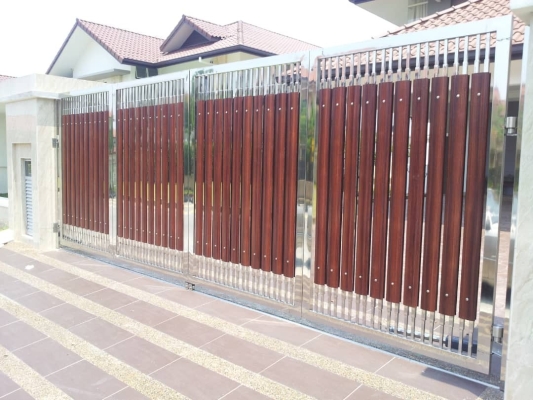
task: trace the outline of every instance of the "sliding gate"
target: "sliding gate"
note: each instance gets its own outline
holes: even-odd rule
[[[490,366],[502,192],[503,138],[510,64],[511,16],[408,35],[393,36],[356,45],[203,68],[135,82],[106,86],[107,91],[67,96],[61,100],[61,245],[94,251],[167,270],[197,287],[271,312],[409,354],[439,360],[488,374]]]

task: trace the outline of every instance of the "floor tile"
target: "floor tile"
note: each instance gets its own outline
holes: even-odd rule
[[[379,391],[363,385],[360,387],[345,400],[395,400],[398,398],[393,396]]]
[[[76,265],[78,268],[87,270],[88,271],[117,282],[124,282],[139,277],[140,275],[122,268],[114,266],[105,266],[83,265]]]
[[[370,372],[374,372],[388,362],[393,359],[392,355],[363,347],[355,343],[351,343],[347,341],[327,335],[319,336],[302,347],[317,353],[343,362],[347,364]]]
[[[18,319],[9,313],[1,309],[0,310],[0,327],[13,322],[17,320]]]
[[[78,278],[78,276],[74,275],[62,270],[58,269],[54,269],[42,273],[38,277],[56,285]]]
[[[3,281],[0,285],[0,294],[5,296],[14,300],[23,296],[36,292],[37,288],[17,280],[15,281],[8,281],[10,282]]]
[[[178,356],[165,350],[138,337],[133,337],[107,349],[105,351],[142,372],[149,374],[156,370],[161,368],[178,358]]]
[[[76,354],[72,352],[53,340],[48,338],[23,348],[13,353],[36,371],[44,376],[48,375],[80,360],[81,358]]]
[[[285,358],[262,373],[262,375],[293,388],[318,399],[325,399],[330,400],[339,399],[343,399],[359,386],[358,383],[341,377],[329,372],[290,358]]]
[[[129,387],[116,393],[107,398],[106,400],[148,400],[148,398],[135,390]]]
[[[200,311],[225,320],[238,325],[243,324],[253,319],[259,318],[265,314],[263,314],[256,311],[223,301],[219,300],[214,300],[197,308]]]
[[[153,294],[156,294],[169,289],[175,288],[176,286],[169,283],[147,277],[140,277],[140,278],[129,281],[126,282],[126,285],[134,287]]]
[[[282,358],[282,354],[272,351],[233,336],[225,335],[201,348],[215,355],[247,369],[253,372],[260,372]]]
[[[41,315],[50,320],[62,326],[67,329],[93,318],[94,318],[94,315],[88,313],[70,304],[64,304],[46,311],[42,311]]]
[[[451,400],[462,400],[475,399],[484,391],[486,387],[480,384],[416,363],[403,359],[396,358],[379,371],[378,374],[418,388]]]
[[[94,292],[101,291],[105,287],[98,284],[81,278],[71,280],[58,285],[64,289],[81,296],[85,296]]]
[[[192,399],[199,400],[205,399],[208,400],[217,399],[238,386],[239,384],[223,376],[184,359],[180,359],[164,368],[154,373],[152,376],[168,386],[176,390],[180,393]]]
[[[104,290],[85,296],[86,298],[110,309],[115,309],[137,301],[137,299],[127,295],[118,292],[112,289],[104,289]]]
[[[2,400],[33,400],[34,398],[26,392],[24,390],[20,389],[4,397],[2,397]]]
[[[223,332],[213,328],[183,317],[177,317],[156,326],[155,329],[159,330],[171,336],[195,346],[201,346],[223,335]]]
[[[132,336],[132,334],[110,323],[99,318],[96,318],[77,325],[70,329],[73,333],[99,348],[103,349],[111,346]]]
[[[247,328],[264,334],[290,343],[299,346],[320,335],[319,332],[308,329],[296,324],[276,318],[268,316],[262,316],[261,318],[249,322],[244,325]]]
[[[119,309],[117,311],[146,325],[151,326],[156,325],[175,316],[175,314],[161,308],[152,305],[142,301],[137,302],[133,303]]]
[[[17,302],[21,304],[35,312],[40,312],[62,304],[63,304],[63,301],[55,297],[41,291],[23,297],[18,299]]]
[[[99,400],[116,392],[125,386],[124,384],[86,361],[82,361],[47,377],[47,379],[74,399],[79,400]]]
[[[4,396],[5,395],[18,389],[20,387],[4,374],[0,371],[0,397]]]
[[[75,263],[80,261],[81,260],[89,260],[89,259],[74,253],[64,250],[52,250],[54,251],[49,251],[44,253],[46,256],[57,259],[57,260],[68,263]]]
[[[211,302],[216,299],[197,292],[186,290],[182,288],[176,288],[157,294],[161,297],[191,308],[195,308],[205,304]]]
[[[8,350],[11,351],[30,344],[47,337],[23,322],[16,322],[0,328],[0,344]]]
[[[231,391],[230,393],[223,397],[223,400],[247,400],[251,399],[258,400],[266,400],[270,398],[254,391],[254,390],[244,386],[241,386],[235,390]]]
[[[6,284],[10,282],[16,281],[17,279],[9,275],[2,272],[0,272],[0,283],[1,281],[0,287],[5,286],[3,285],[7,286]]]
[[[33,275],[37,275],[55,268],[53,266],[39,261],[31,258],[19,253],[13,252],[4,248],[0,250],[7,252],[5,257],[3,257],[0,252],[0,258],[6,263],[10,265],[26,272]]]

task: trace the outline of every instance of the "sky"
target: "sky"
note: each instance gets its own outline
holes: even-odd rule
[[[77,0],[0,0],[0,74],[19,77],[33,73],[45,73],[78,18],[165,39],[184,14],[216,23],[225,24],[240,20],[324,47],[346,44],[379,36],[392,29],[393,25],[363,10],[346,0],[270,0],[266,1],[240,0],[146,0],[142,1],[104,0],[81,1]]]

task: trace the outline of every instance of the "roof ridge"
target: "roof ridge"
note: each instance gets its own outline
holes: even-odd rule
[[[214,25],[221,27],[226,26],[224,25],[220,25],[220,24],[209,21],[199,18],[189,15],[183,14],[183,18],[184,17],[188,19],[193,19]]]
[[[318,48],[320,48],[320,46],[301,40],[290,36],[261,27],[254,24],[252,24],[241,20],[231,23],[234,24],[240,22],[244,25],[249,25],[262,30],[267,31],[274,34],[293,40],[299,41],[299,42],[314,46]]]
[[[162,38],[150,35],[144,34],[137,32],[108,25],[100,23],[84,20],[77,18],[76,17],[76,21],[80,23],[87,23],[97,25],[108,28],[114,29],[133,34],[147,37],[160,40],[164,40]]]

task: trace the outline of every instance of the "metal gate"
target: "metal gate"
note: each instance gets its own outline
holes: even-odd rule
[[[61,245],[94,251],[165,269],[198,288],[281,315],[413,356],[443,361],[487,374],[490,367],[499,235],[498,220],[502,195],[503,133],[509,76],[512,16],[370,41],[354,45],[202,68],[135,82],[109,85],[106,93],[67,95],[61,102],[62,214]]]

